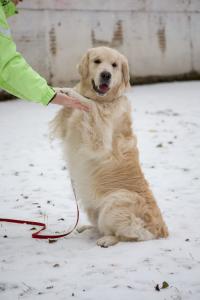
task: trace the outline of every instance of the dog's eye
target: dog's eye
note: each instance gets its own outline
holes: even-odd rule
[[[95,59],[94,62],[96,64],[100,64],[101,62],[101,60],[99,59]]]
[[[113,68],[116,68],[117,67],[117,63],[112,63]]]

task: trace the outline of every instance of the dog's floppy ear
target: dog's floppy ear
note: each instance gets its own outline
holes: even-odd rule
[[[125,88],[128,88],[130,85],[130,80],[129,69],[128,62],[127,58],[123,55],[122,56],[122,74],[125,86]]]
[[[84,55],[81,59],[80,63],[78,65],[78,69],[79,73],[83,79],[86,79],[88,77],[89,71],[89,51],[90,53],[89,49],[85,55],[84,53]]]

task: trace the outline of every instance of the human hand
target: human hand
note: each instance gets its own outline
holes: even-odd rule
[[[86,104],[82,104],[80,101],[73,97],[67,95],[61,92],[58,92],[55,97],[50,103],[61,105],[66,107],[75,108],[86,111],[88,111],[91,109]]]
[[[16,5],[18,5],[18,3],[24,1],[22,0],[12,0],[12,2]]]
[[[73,88],[68,88],[64,87],[60,88],[54,87],[54,90],[57,92],[63,93],[66,94],[66,95],[76,99],[80,101],[82,104],[91,105],[91,100],[85,97],[80,94]]]

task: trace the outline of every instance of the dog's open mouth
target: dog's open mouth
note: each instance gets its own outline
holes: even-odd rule
[[[93,88],[98,94],[102,95],[106,94],[109,90],[110,89],[108,84],[104,83],[101,84],[97,87],[95,84],[94,80],[92,80],[92,84]]]

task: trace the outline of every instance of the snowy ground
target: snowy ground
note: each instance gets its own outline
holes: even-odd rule
[[[31,239],[31,227],[26,225],[0,224],[0,300],[26,299],[65,300],[71,299],[92,300],[114,300],[175,299],[195,300],[200,299],[200,179],[199,171],[200,163],[200,82],[185,82],[134,87],[129,93],[129,97],[133,104],[134,127],[137,134],[143,169],[151,185],[170,231],[169,239],[135,243],[120,243],[105,250],[95,245],[96,235],[91,232],[76,234],[49,244],[48,241]],[[67,230],[75,221],[75,206],[69,180],[58,142],[50,143],[48,139],[48,123],[59,108],[52,105],[46,108],[39,105],[21,101],[0,102],[0,217],[20,218],[47,222],[49,232]],[[162,285],[163,280],[169,284],[168,288],[155,291],[156,284]],[[85,217],[82,213],[81,220],[84,224]]]

